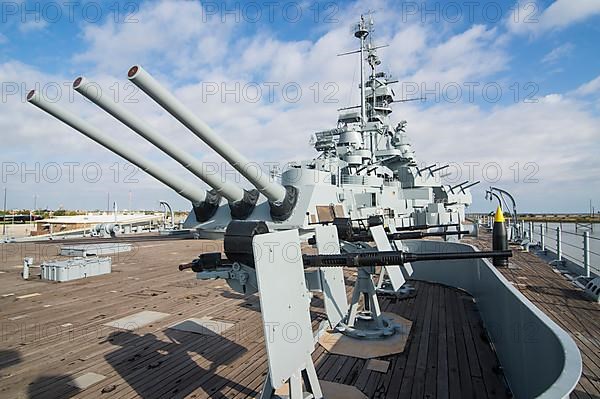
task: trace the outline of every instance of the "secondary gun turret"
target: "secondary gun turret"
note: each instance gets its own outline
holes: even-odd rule
[[[258,168],[235,149],[222,140],[209,126],[201,120],[168,91],[163,87],[148,73],[140,66],[132,66],[128,74],[129,80],[151,97],[155,101],[227,161],[261,193],[269,200],[271,218],[275,221],[283,221],[289,218],[292,214],[296,204],[299,190],[292,186],[285,186],[270,181],[268,177]]]
[[[27,96],[27,101],[91,139],[135,165],[178,193],[185,198],[191,201],[193,205],[195,215],[198,222],[204,222],[214,215],[218,204],[215,205],[210,199],[206,191],[195,186],[166,171],[162,168],[128,147],[107,136],[101,131],[82,119],[57,105],[46,100],[36,91],[32,89]]]

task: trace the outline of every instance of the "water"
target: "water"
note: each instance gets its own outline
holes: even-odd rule
[[[583,235],[584,231],[589,231],[590,269],[597,274],[600,274],[600,224],[595,224],[594,231],[578,226],[576,231],[574,223],[547,223],[534,222],[533,241],[540,242],[540,225],[542,226],[546,248],[552,252],[556,253],[556,241],[557,236],[556,229],[559,225],[561,229],[562,252],[564,259],[571,261],[583,267]],[[529,228],[528,221],[525,224],[525,231],[528,232]]]

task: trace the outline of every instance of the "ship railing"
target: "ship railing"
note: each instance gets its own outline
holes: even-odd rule
[[[544,253],[549,253],[554,258],[550,263],[562,266],[575,266],[574,271],[584,277],[589,278],[594,276],[592,275],[600,276],[600,238],[590,235],[590,231],[575,232],[563,229],[562,224],[555,226],[550,226],[546,223],[535,224],[531,220],[527,226],[527,231],[525,231],[525,221],[518,229],[523,237],[531,242],[536,244]]]
[[[508,217],[507,224],[509,232],[509,239],[514,242],[519,243],[527,250],[534,246],[540,248],[543,253],[552,256],[551,264],[570,267],[582,277],[589,278],[595,276],[600,276],[600,238],[589,234],[594,232],[594,223],[570,223],[565,226],[560,222],[548,222],[538,223],[521,221],[517,225]],[[494,216],[489,215],[475,215],[480,224],[491,230],[494,222]],[[564,228],[570,225],[576,226],[574,232]]]

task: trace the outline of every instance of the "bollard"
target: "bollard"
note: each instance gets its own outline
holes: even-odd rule
[[[23,268],[22,275],[23,279],[27,280],[29,277],[29,269],[33,262],[33,258],[29,257],[25,257],[23,261]]]
[[[540,224],[540,243],[541,249],[545,254],[546,250],[545,244],[544,225],[542,224]]]
[[[562,255],[561,236],[561,228],[559,224],[556,229],[556,245],[557,261],[560,262],[562,261]]]
[[[590,277],[590,258],[589,237],[589,233],[588,231],[584,231],[583,240],[583,260],[585,273],[585,277]]]
[[[496,213],[493,227],[492,236],[492,244],[493,250],[508,250],[508,240],[504,216],[500,207],[498,207]],[[493,265],[497,267],[506,267],[509,265],[508,258],[493,258]]]

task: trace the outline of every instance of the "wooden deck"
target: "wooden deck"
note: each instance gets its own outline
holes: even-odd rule
[[[5,244],[0,246],[0,318],[2,337],[0,347],[0,398],[32,397],[37,398],[157,398],[161,397],[220,398],[255,397],[260,390],[267,368],[257,296],[242,296],[231,291],[223,281],[196,281],[192,272],[177,272],[176,265],[193,259],[199,252],[220,250],[220,242],[190,240],[140,241],[133,252],[113,256],[113,274],[65,283],[21,280],[19,276],[23,256],[34,256],[36,266],[42,259],[55,257],[58,244]],[[403,300],[382,299],[382,310],[396,313],[415,322],[404,354],[382,358],[390,364],[386,373],[369,370],[366,361],[350,357],[331,355],[318,346],[313,355],[320,379],[356,386],[368,396],[376,398],[463,398],[508,397],[495,354],[488,343],[473,299],[461,291],[439,285],[416,282],[416,297]],[[207,317],[235,324],[221,335],[202,335],[169,329],[171,325],[191,317]],[[167,313],[168,317],[134,331],[117,330],[102,324],[142,311],[147,310]],[[86,373],[96,373],[106,378],[82,390],[68,384]],[[316,326],[323,317],[320,298],[314,298],[313,319]]]
[[[557,271],[543,261],[533,253],[521,252],[517,246],[513,250],[514,255],[510,262],[517,268],[511,269],[499,269],[506,278],[523,294],[562,328],[569,333],[576,343],[582,355],[583,367],[582,376],[576,389],[571,396],[575,398],[600,398],[600,305],[585,298],[582,291]],[[483,233],[478,240],[466,239],[481,249],[491,249],[491,234]]]

